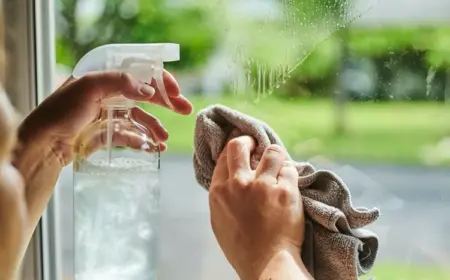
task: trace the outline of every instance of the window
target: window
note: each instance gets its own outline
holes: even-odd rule
[[[52,2],[44,1],[37,4],[32,1],[2,1],[2,10],[5,29],[5,46],[7,57],[7,66],[5,88],[12,103],[22,115],[28,114],[46,94],[54,89],[52,82],[54,59],[53,30],[48,27],[53,26],[53,9],[49,9]],[[56,200],[52,199],[49,203],[47,210],[36,230],[26,253],[22,267],[21,279],[60,279],[57,275],[57,244],[54,225],[54,204]]]
[[[446,237],[450,222],[446,214],[450,212],[450,128],[448,122],[450,115],[450,76],[449,59],[450,29],[449,2],[444,0],[412,1],[362,1],[254,0],[250,1],[176,0],[122,0],[106,1],[84,0],[55,0],[33,5],[17,0],[33,12],[36,25],[36,60],[40,73],[37,93],[49,92],[67,78],[76,62],[85,53],[96,46],[112,42],[156,42],[171,41],[181,44],[181,62],[166,65],[177,78],[185,95],[192,99],[197,110],[214,103],[223,103],[268,122],[279,134],[293,156],[300,160],[308,160],[318,167],[332,169],[344,179],[353,193],[354,204],[368,207],[377,206],[383,211],[380,220],[370,227],[380,236],[380,252],[375,267],[369,275],[379,279],[449,279],[450,244]],[[195,114],[189,117],[180,117],[160,108],[144,107],[159,117],[171,133],[168,152],[162,158],[162,189],[163,225],[161,279],[237,279],[223,256],[210,229],[207,194],[194,180],[191,158]],[[42,225],[45,279],[72,279],[73,272],[72,167],[68,166],[61,174],[54,200],[44,218]]]

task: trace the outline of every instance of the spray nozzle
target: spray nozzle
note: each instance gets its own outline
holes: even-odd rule
[[[81,59],[76,66],[73,72],[73,78],[79,78],[89,74],[110,71],[119,71],[128,73],[142,82],[150,82],[155,81],[158,90],[166,104],[172,109],[174,108],[168,96],[164,83],[164,62],[177,61],[180,55],[178,44],[169,44],[114,44],[104,45],[92,50]],[[106,100],[106,103],[115,106],[128,105],[135,103],[121,96]]]

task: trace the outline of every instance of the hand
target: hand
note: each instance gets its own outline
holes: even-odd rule
[[[255,144],[253,139],[247,136],[243,136],[230,141],[219,158],[214,172],[209,194],[212,227],[219,244],[231,264],[243,280],[255,280],[260,278],[262,274],[268,275],[266,270],[272,260],[276,259],[280,252],[289,252],[294,260],[300,265],[301,246],[304,238],[304,215],[302,203],[297,185],[298,181],[298,173],[293,164],[286,161],[287,157],[286,151],[279,146],[273,145],[266,149],[256,170],[252,170],[250,166],[250,156]]]
[[[148,102],[162,106],[167,107],[160,94],[155,88],[155,80],[150,85],[135,80],[129,74],[118,73],[106,73],[87,76],[77,80],[71,79],[36,108],[27,118],[22,125],[20,131],[20,141],[25,142],[31,139],[34,143],[37,139],[44,139],[45,145],[50,147],[63,166],[72,161],[75,141],[80,132],[97,117],[103,99],[116,96],[121,94],[130,99]],[[192,113],[192,105],[186,98],[181,95],[178,85],[170,73],[164,72],[164,81],[169,98],[174,106],[176,112],[184,115]],[[165,149],[164,141],[168,139],[168,133],[158,119],[139,108],[134,108],[132,113],[139,122],[155,133],[155,135],[162,144],[160,148]]]
[[[162,106],[166,106],[158,91],[153,88],[154,80],[150,84],[142,83],[123,73],[111,72],[87,76],[77,80],[71,79],[54,93],[41,103],[21,124],[19,130],[18,144],[14,153],[13,164],[22,175],[26,185],[24,193],[28,217],[24,239],[28,242],[51,196],[62,167],[73,161],[75,140],[82,130],[92,122],[97,117],[103,99],[116,96],[121,94],[130,99],[152,103]],[[179,87],[171,74],[164,72],[164,82],[169,98],[177,113],[184,114],[190,114],[192,110],[192,104],[180,94]],[[133,108],[132,113],[134,118],[153,132],[161,144],[167,139],[168,134],[158,119],[138,108]],[[160,148],[165,148],[163,143]]]

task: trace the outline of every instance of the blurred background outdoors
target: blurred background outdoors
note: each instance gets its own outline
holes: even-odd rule
[[[351,189],[355,206],[379,207],[383,215],[371,228],[380,236],[380,249],[378,261],[370,275],[377,279],[450,279],[450,241],[447,236],[450,226],[450,82],[450,2],[446,0],[372,0],[191,0],[57,0],[56,39],[58,83],[62,83],[70,74],[72,68],[85,53],[99,45],[110,43],[174,42],[181,44],[181,61],[167,64],[167,68],[177,77],[184,95],[193,101],[196,112],[209,104],[220,103],[250,114],[267,122],[277,131],[292,155],[299,160],[309,160],[318,167],[331,169],[341,176]],[[154,106],[141,105],[161,119],[170,132],[169,148],[162,160],[163,215],[162,266],[162,279],[237,279],[217,247],[209,226],[207,193],[195,183],[191,162],[195,116],[183,117]],[[68,168],[60,183],[62,203],[61,219],[63,226],[64,270],[67,276],[72,273],[71,217],[72,189],[70,172]]]

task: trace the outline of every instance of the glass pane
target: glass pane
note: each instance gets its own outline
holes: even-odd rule
[[[450,222],[446,214],[450,211],[450,105],[450,15],[450,2],[442,0],[417,1],[275,0],[184,0],[122,0],[106,1],[84,0],[56,0],[58,84],[62,83],[70,74],[77,61],[92,48],[108,43],[174,42],[181,44],[181,61],[166,65],[179,81],[183,93],[193,101],[196,112],[210,104],[221,103],[263,120],[275,129],[294,158],[298,160],[309,160],[315,167],[330,169],[342,177],[351,190],[354,205],[381,208],[381,218],[368,228],[380,235],[380,251],[373,271],[368,275],[380,279],[449,279],[450,244],[446,237]],[[170,133],[167,152],[163,154],[161,175],[163,219],[161,279],[238,279],[220,251],[210,228],[207,193],[195,182],[191,158],[195,116],[182,117],[152,105],[143,105],[144,109],[159,117]],[[61,231],[64,249],[64,272],[69,280],[73,274],[72,166],[61,174]]]

